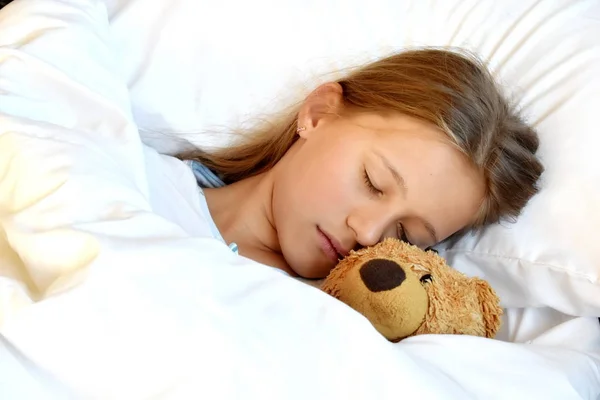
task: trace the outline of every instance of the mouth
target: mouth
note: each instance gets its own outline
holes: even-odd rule
[[[321,249],[326,256],[335,264],[341,259],[348,255],[348,251],[347,251],[332,237],[317,227],[318,232],[320,237],[320,245]]]

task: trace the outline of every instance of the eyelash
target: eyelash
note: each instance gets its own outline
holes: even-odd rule
[[[370,178],[368,173],[366,169],[365,168],[363,173],[364,177],[364,180],[367,187],[372,194],[377,195],[379,195],[383,192],[376,187],[375,186]]]
[[[397,230],[397,234],[398,238],[406,243],[411,244],[412,244],[408,238],[406,234],[406,232],[402,224],[400,223],[399,222]]]
[[[379,195],[383,193],[380,190],[375,186],[370,178],[368,173],[365,168],[363,174],[365,184],[371,193],[375,195]],[[397,234],[399,239],[409,244],[411,244],[407,237],[406,232],[402,224],[398,223]]]

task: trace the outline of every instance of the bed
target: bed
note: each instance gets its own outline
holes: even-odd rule
[[[189,0],[15,0],[0,12],[0,399],[176,399],[180,398],[259,399],[596,399],[600,397],[600,253],[595,246],[600,217],[599,129],[593,119],[600,107],[600,5],[595,1],[428,1],[354,0],[325,2],[288,0],[219,1]],[[445,335],[425,335],[390,344],[361,315],[307,283],[236,255],[200,228],[197,195],[192,175],[172,154],[190,143],[209,149],[231,143],[231,127],[255,123],[255,117],[298,99],[318,83],[349,66],[406,46],[459,46],[476,50],[488,61],[495,75],[541,134],[540,156],[546,167],[541,190],[516,223],[495,226],[439,250],[457,270],[486,278],[499,293],[505,313],[498,339]]]

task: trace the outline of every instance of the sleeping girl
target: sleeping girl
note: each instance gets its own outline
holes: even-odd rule
[[[476,57],[451,51],[427,48],[400,52],[363,66],[342,79],[320,85],[285,117],[267,128],[254,132],[231,147],[210,153],[199,150],[178,154],[192,169],[203,192],[202,201],[215,236],[245,257],[305,278],[324,278],[339,260],[354,249],[375,244],[387,237],[396,237],[423,248],[427,248],[506,218],[516,217],[537,190],[537,182],[544,168],[536,157],[538,137],[502,95],[488,70]]]

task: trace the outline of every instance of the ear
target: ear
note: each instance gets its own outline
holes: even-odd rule
[[[494,338],[501,325],[501,316],[503,313],[502,309],[499,304],[500,302],[498,297],[494,290],[491,287],[488,282],[478,278],[475,278],[475,287],[481,308],[482,316],[485,327],[485,336],[488,338]]]
[[[309,137],[317,126],[326,118],[338,113],[343,105],[343,90],[340,84],[336,82],[329,82],[321,85],[314,90],[304,101],[298,114],[298,127],[306,128],[298,132],[300,136],[305,139]]]

